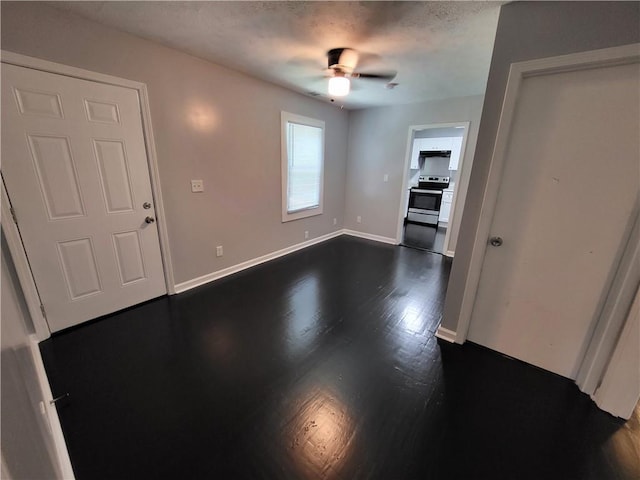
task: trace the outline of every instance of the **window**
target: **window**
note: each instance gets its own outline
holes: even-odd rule
[[[281,112],[282,132],[282,222],[321,214],[323,205],[324,130],[324,122],[322,121],[289,113]]]

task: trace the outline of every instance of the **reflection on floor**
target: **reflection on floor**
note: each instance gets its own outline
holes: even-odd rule
[[[404,227],[403,245],[411,247],[423,249],[436,253],[444,253],[444,241],[446,233],[446,227],[442,226],[435,227],[435,226],[410,223],[406,223]]]
[[[342,236],[179,295],[163,297],[54,336],[40,344],[54,397],[69,392],[69,398],[56,404],[77,480],[119,479],[326,480],[490,480],[639,479],[632,449],[638,434],[637,424],[626,424],[599,410],[571,381],[472,344],[456,345],[440,342],[433,336],[441,316],[452,259],[424,251]]]

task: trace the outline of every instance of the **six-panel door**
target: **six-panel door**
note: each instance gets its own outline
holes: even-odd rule
[[[156,223],[145,223],[146,216],[154,217],[153,201],[137,90],[83,80],[10,65],[2,65],[2,172],[28,258],[51,330],[56,331],[165,294],[166,290]],[[142,208],[146,201],[152,208]]]

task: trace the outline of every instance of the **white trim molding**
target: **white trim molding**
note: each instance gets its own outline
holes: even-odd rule
[[[465,122],[460,122],[458,126],[464,126],[464,129],[458,163],[457,175],[448,223],[443,244],[443,248],[446,256],[453,257],[455,253],[450,244],[451,238],[451,233],[455,222],[458,226],[463,213],[460,207],[461,199],[465,199],[467,194],[469,178],[473,160],[473,156],[465,160],[465,158],[470,131],[471,124],[470,120]]]
[[[51,336],[51,331],[41,309],[41,302],[22,242],[21,236],[14,220],[10,201],[6,192],[4,182],[4,178],[0,180],[1,186],[1,214],[0,221],[8,246],[9,252],[13,261],[16,272],[25,300],[26,305],[34,328],[36,337],[40,341],[47,339]]]
[[[640,43],[623,46],[520,62],[511,64],[488,175],[483,194],[479,221],[475,234],[467,275],[464,281],[464,289],[460,312],[458,319],[456,343],[464,343],[467,337],[485,255],[490,229],[494,214],[509,140],[521,84],[525,77],[586,69],[602,66],[634,63],[640,61]]]
[[[453,257],[455,252],[450,249],[450,232],[454,222],[461,218],[463,212],[456,206],[460,204],[459,198],[466,197],[468,186],[468,174],[471,168],[472,158],[465,162],[465,158],[471,123],[468,119],[463,121],[420,125],[411,125],[409,128],[402,180],[400,195],[400,204],[399,209],[395,244],[400,244],[403,239],[403,232],[405,213],[406,197],[409,193],[407,188],[409,179],[409,168],[411,161],[411,155],[413,151],[413,144],[415,137],[415,133],[422,130],[448,128],[464,127],[458,167],[458,178],[453,197],[447,231],[446,230],[443,246],[446,256]]]
[[[343,234],[342,229],[334,232],[287,247],[235,265],[227,268],[204,275],[175,285],[175,292],[180,293],[206,284],[213,281],[236,273],[269,261],[303,249],[339,236]]]
[[[436,337],[450,343],[456,343],[456,332],[441,326],[439,326],[435,334]]]
[[[281,171],[282,219],[282,223],[322,214],[323,210],[324,186],[325,144],[325,121],[287,112],[281,110]],[[321,134],[320,145],[320,160],[319,193],[318,204],[300,210],[288,211],[289,195],[289,187],[290,167],[295,161],[294,157],[293,140],[290,136],[290,125],[296,125],[316,128],[320,130]]]
[[[4,452],[3,454],[0,450],[0,479],[5,480],[13,480],[13,476],[10,473],[4,457]]]
[[[634,301],[628,313],[626,321],[617,344],[612,354],[610,362],[603,376],[601,384],[591,397],[600,408],[616,416],[626,419],[630,418],[637,407],[640,396],[640,288],[636,293]]]
[[[361,238],[389,244],[393,245],[397,245],[400,243],[395,239],[390,237],[386,237],[378,235],[347,229],[345,229],[341,232],[346,235],[353,236]]]
[[[576,382],[581,391],[591,395],[595,392],[603,377],[621,331],[624,327],[627,316],[635,295],[637,304],[637,294],[640,278],[640,205],[633,216],[635,219],[630,232],[627,236],[627,242],[608,292],[601,312],[599,316],[600,320],[596,326],[577,374]]]
[[[342,235],[348,235],[393,245],[397,245],[395,239],[346,229],[342,229],[278,250],[264,255],[232,266],[227,268],[204,275],[175,285],[175,293],[182,293],[189,290],[258,265],[269,261],[326,241]]]
[[[29,348],[36,373],[42,401],[41,407],[42,411],[50,428],[51,437],[53,441],[56,455],[57,465],[60,471],[62,478],[66,480],[73,480],[75,477],[57,411],[55,403],[52,403],[53,397],[48,380],[38,344],[37,336],[29,335]]]
[[[83,69],[53,62],[34,57],[24,55],[5,50],[0,50],[0,62],[12,65],[29,68],[55,74],[59,74],[75,78],[84,79],[106,84],[130,88],[138,90],[144,84],[139,82],[109,75]]]
[[[154,202],[155,217],[158,219],[157,224],[159,235],[159,240],[165,275],[165,281],[168,295],[175,294],[174,285],[175,284],[170,250],[169,237],[166,216],[161,188],[161,184],[158,166],[156,149],[151,120],[151,114],[147,88],[145,84],[141,84],[138,90],[140,101],[144,138],[147,150],[150,177]]]

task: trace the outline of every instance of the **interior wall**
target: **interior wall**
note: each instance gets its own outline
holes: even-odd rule
[[[421,130],[415,132],[414,138],[430,138],[453,137],[462,137],[464,133],[464,129],[458,128],[433,128],[429,129]]]
[[[349,161],[347,169],[345,219],[345,228],[395,239],[397,231],[401,189],[405,188],[404,181],[409,126],[461,122],[470,122],[462,172],[459,171],[458,188],[463,188],[468,178],[475,148],[483,100],[483,95],[478,95],[413,104],[357,110],[350,112],[349,139]],[[459,217],[450,227],[450,249],[456,250]],[[388,183],[383,181],[385,173],[389,175]],[[356,222],[356,216],[361,216],[361,223]]]
[[[44,478],[59,478],[54,458],[53,447],[45,433],[43,419],[36,406],[40,400],[37,396],[37,375],[30,356],[28,335],[34,331],[22,294],[4,236],[2,234],[1,257],[1,284],[0,315],[1,321],[0,380],[0,406],[1,426],[0,431],[2,458],[6,462],[4,466],[14,480]]]
[[[467,197],[466,206],[463,216],[445,304],[442,327],[456,332],[464,291],[466,286],[474,240],[478,225],[483,194],[486,183],[509,71],[511,63],[640,42],[640,5],[636,2],[512,2],[501,7],[490,70]]]
[[[230,70],[206,61],[56,9],[38,2],[2,2],[2,49],[80,68],[142,82],[147,85],[175,279],[176,283],[184,282],[304,241],[304,231],[308,230],[311,239],[342,228],[344,208],[348,134],[348,112],[337,107]],[[281,110],[324,120],[326,129],[324,214],[286,223],[281,223],[281,188],[280,115]],[[190,193],[190,179],[204,179],[205,193]],[[224,256],[217,258],[214,251],[217,245],[224,246]]]

